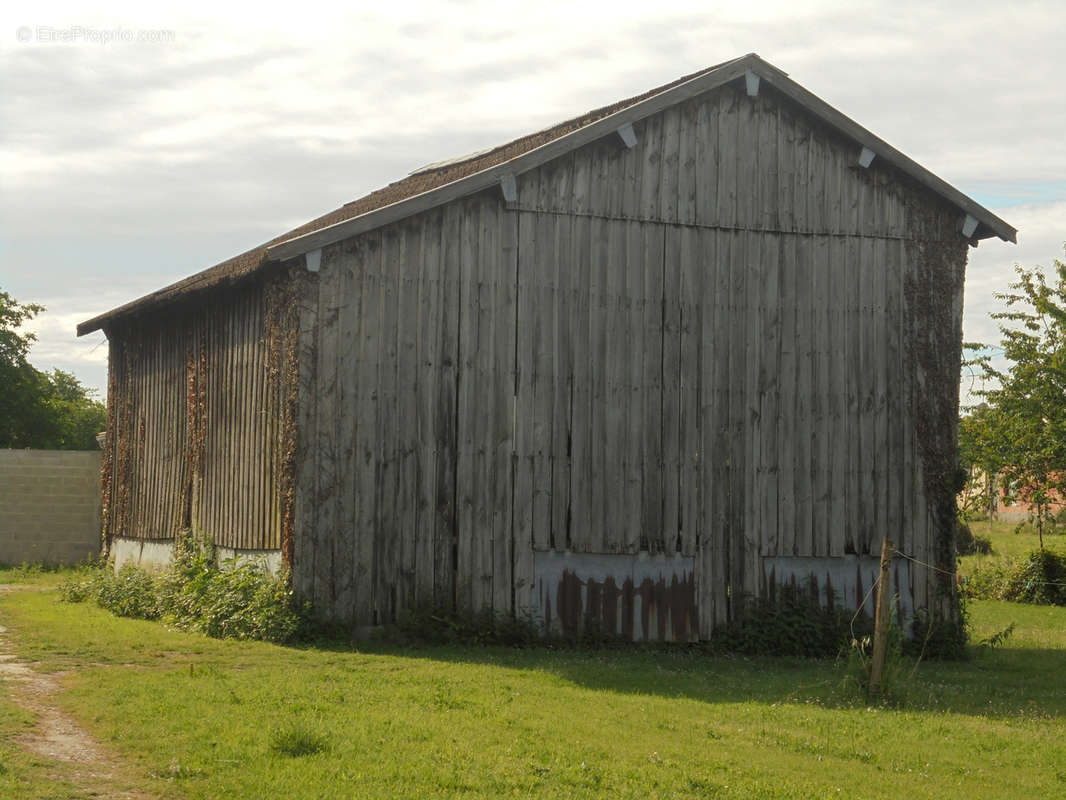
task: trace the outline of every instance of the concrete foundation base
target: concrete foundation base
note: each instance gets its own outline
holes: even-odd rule
[[[110,551],[116,570],[128,563],[148,569],[162,569],[173,560],[173,540],[159,540],[147,541],[119,538],[114,538],[111,543]],[[259,562],[272,574],[278,574],[283,565],[281,550],[241,550],[232,548],[218,547],[216,551],[220,562],[235,560],[237,564],[245,564],[251,562]]]

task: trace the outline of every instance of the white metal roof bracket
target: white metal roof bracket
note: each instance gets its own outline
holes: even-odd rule
[[[320,269],[321,255],[321,249],[317,249],[305,253],[305,259],[306,267],[309,272],[317,273]]]
[[[616,132],[627,149],[631,149],[636,146],[638,139],[635,131],[631,123],[627,123],[618,128]]]
[[[500,177],[500,184],[504,198],[506,203],[513,203],[517,202],[517,188],[516,179],[513,174],[505,174]]]
[[[872,163],[876,155],[870,148],[864,146],[859,157],[859,165],[864,168],[868,168]]]
[[[962,227],[962,233],[964,237],[968,239],[972,237],[975,232],[978,225],[978,220],[973,216],[968,214],[965,218]]]
[[[748,96],[755,97],[758,95],[760,86],[760,77],[750,69],[745,72],[746,89]]]

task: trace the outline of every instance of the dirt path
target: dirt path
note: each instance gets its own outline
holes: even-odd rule
[[[0,624],[0,676],[9,688],[8,697],[16,704],[35,715],[37,722],[33,729],[14,740],[17,745],[65,767],[55,778],[69,781],[93,797],[109,800],[148,800],[156,796],[129,789],[118,773],[118,758],[102,746],[71,717],[55,705],[53,698],[59,689],[59,679],[65,672],[51,675],[37,672],[14,654],[7,629]],[[39,587],[0,585],[0,594],[21,590],[34,590]]]

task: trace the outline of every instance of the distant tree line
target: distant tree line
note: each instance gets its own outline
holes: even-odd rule
[[[991,315],[998,320],[1005,367],[984,345],[966,345],[978,355],[965,363],[985,377],[987,388],[976,393],[983,402],[963,415],[959,427],[959,453],[964,469],[987,476],[989,494],[1002,486],[1008,498],[1030,504],[1043,547],[1043,532],[1050,519],[1049,505],[1066,499],[1066,263],[1056,259],[1050,270],[1016,268],[1017,281],[1009,285],[1009,292],[995,294],[1007,309]]]
[[[92,397],[93,392],[82,385],[74,375],[58,369],[46,372],[37,369],[27,361],[29,350],[36,338],[34,334],[20,331],[20,326],[45,309],[40,304],[21,304],[6,292],[0,291],[0,448],[19,448],[85,450],[96,448],[95,435],[106,428],[106,407]]]

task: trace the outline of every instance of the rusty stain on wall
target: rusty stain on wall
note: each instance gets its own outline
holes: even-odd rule
[[[698,638],[694,561],[692,557],[639,554],[594,554],[544,551],[535,553],[537,604],[534,615],[550,633],[573,637],[588,633],[612,635],[635,641],[689,641]]]

